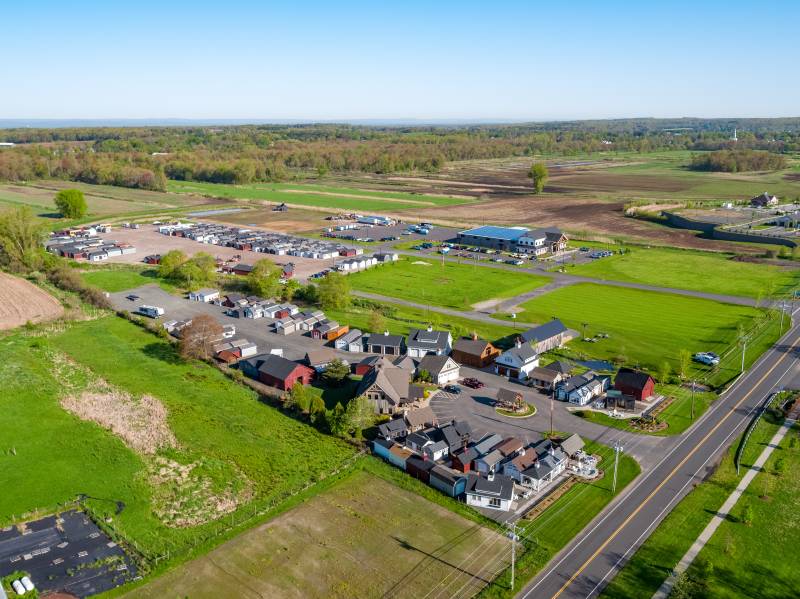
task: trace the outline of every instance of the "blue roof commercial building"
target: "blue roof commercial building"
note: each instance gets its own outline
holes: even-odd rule
[[[517,245],[517,241],[527,233],[529,229],[522,227],[481,226],[479,227],[459,232],[457,236],[458,243],[469,245],[473,245],[506,251],[514,251]]]

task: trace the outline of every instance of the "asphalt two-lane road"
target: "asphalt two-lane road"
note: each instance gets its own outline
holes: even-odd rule
[[[711,471],[724,451],[735,441],[760,403],[767,395],[792,381],[800,371],[800,325],[796,324],[719,398],[699,421],[682,436],[679,442],[666,452],[656,465],[636,480],[578,535],[516,596],[520,599],[584,599],[597,596],[676,504]]]

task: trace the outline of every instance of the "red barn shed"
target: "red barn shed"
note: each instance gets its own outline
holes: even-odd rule
[[[651,397],[654,393],[655,380],[648,374],[641,371],[628,368],[620,368],[615,378],[614,388],[624,394],[632,396],[638,401],[644,401]]]

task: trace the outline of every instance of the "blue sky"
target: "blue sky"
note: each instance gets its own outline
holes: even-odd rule
[[[68,118],[393,119],[523,119],[538,120],[643,116],[740,116],[745,117],[800,116],[800,2],[675,1],[515,2],[280,2],[150,2],[14,2],[10,0],[1,7],[3,51],[0,64],[0,118]]]

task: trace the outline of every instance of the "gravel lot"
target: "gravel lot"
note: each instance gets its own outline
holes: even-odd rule
[[[141,263],[146,256],[152,254],[163,254],[171,250],[180,250],[190,256],[200,252],[205,252],[217,257],[227,259],[237,255],[242,255],[242,262],[251,264],[262,258],[267,258],[278,264],[295,263],[295,277],[304,280],[313,274],[333,265],[333,260],[317,260],[292,256],[278,256],[270,254],[239,250],[233,248],[199,243],[191,239],[160,234],[157,229],[149,225],[144,225],[139,229],[115,228],[109,233],[103,235],[104,240],[128,243],[136,247],[136,253],[108,258],[107,263]]]

